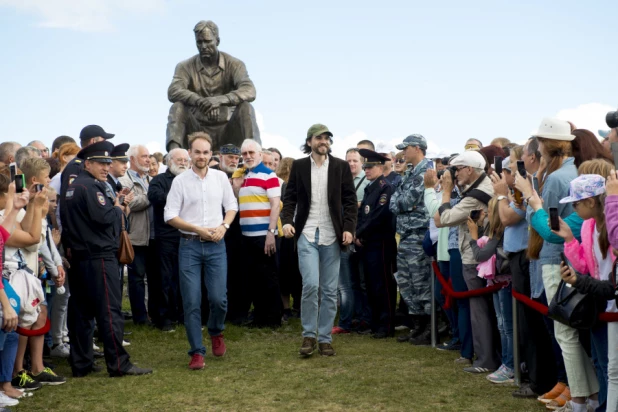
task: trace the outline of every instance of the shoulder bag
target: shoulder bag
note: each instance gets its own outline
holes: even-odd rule
[[[131,264],[133,261],[135,256],[133,247],[128,233],[126,229],[125,222],[125,217],[123,213],[121,220],[121,229],[119,246],[118,255],[118,259],[121,264]]]

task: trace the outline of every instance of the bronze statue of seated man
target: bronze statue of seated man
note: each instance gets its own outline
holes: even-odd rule
[[[212,151],[218,150],[220,146],[231,143],[239,147],[245,139],[252,138],[261,143],[254,110],[250,103],[255,100],[256,91],[243,62],[226,53],[217,50],[220,41],[218,26],[213,21],[200,21],[194,28],[196,43],[199,54],[179,63],[176,67],[173,79],[168,90],[168,99],[173,103],[169,113],[167,131],[166,148],[168,152],[177,147],[188,149],[187,136],[193,132],[202,131],[208,133],[213,141]]]

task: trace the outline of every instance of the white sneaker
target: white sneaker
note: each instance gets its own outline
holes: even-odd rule
[[[93,349],[96,351],[100,351],[100,347],[98,347],[93,341]]]
[[[124,340],[123,339],[122,345],[123,347],[130,346],[131,344],[131,343]]]
[[[6,395],[2,392],[0,392],[0,407],[11,406],[15,406],[19,404],[19,401],[10,397]]]
[[[52,348],[50,353],[52,357],[63,358],[68,358],[70,353],[70,347],[67,343],[63,343],[58,345],[54,348]]]

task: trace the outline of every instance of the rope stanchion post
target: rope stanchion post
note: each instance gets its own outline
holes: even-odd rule
[[[435,286],[436,277],[434,269],[432,264],[431,266],[431,274],[430,278],[431,284],[431,344],[432,348],[436,348],[437,342],[437,320],[436,309]]]
[[[513,335],[513,348],[514,370],[514,380],[516,385],[519,386],[521,382],[521,363],[520,356],[518,320],[517,301],[515,297],[512,297],[512,313]]]

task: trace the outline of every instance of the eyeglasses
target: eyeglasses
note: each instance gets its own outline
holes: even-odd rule
[[[466,151],[471,150],[478,150],[480,149],[479,145],[473,144],[469,144],[465,146],[465,149]]]
[[[397,160],[396,159],[395,163],[402,164],[406,163],[405,162],[405,159],[402,158]]]

